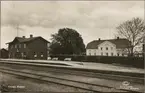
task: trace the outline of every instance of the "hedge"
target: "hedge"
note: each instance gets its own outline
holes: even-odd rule
[[[89,62],[102,63],[113,64],[113,63],[125,65],[136,67],[140,68],[144,68],[144,58],[142,57],[128,57],[114,56],[93,56],[79,55],[50,55],[51,58],[57,57],[59,61],[60,60],[64,60],[66,58],[71,58],[72,61],[76,61]]]

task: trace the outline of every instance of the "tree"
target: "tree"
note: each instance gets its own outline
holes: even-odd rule
[[[142,43],[143,43],[143,41],[145,37],[145,29],[144,20],[143,20],[139,18],[132,18],[134,19],[130,20],[124,22],[117,27],[117,32],[120,37],[123,37],[127,39],[131,42],[131,46],[130,47],[129,52],[133,57],[134,49],[135,47]]]
[[[50,53],[53,54],[70,54],[68,55],[75,54],[83,54],[81,53],[85,52],[85,45],[81,36],[76,30],[69,28],[61,28],[63,29],[59,29],[58,33],[52,34],[52,41],[50,45],[50,51],[51,49]]]
[[[49,48],[49,53],[55,55],[62,53],[61,52],[61,45],[59,43],[55,42],[51,42]]]

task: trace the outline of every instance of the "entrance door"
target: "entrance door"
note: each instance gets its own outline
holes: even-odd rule
[[[15,55],[15,57],[19,59],[20,57],[21,59],[21,53],[20,52],[16,52]]]

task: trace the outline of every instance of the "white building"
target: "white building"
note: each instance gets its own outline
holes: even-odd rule
[[[96,40],[95,40],[87,44],[86,51],[86,55],[95,56],[95,55],[98,56],[96,55],[101,56],[127,56],[128,54],[128,49],[130,45],[130,41],[129,40],[117,37],[117,39],[116,39],[100,40],[100,37],[99,40]]]

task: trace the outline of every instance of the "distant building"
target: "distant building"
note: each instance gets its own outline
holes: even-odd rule
[[[117,37],[117,39],[115,39],[101,40],[99,37],[99,40],[95,40],[87,44],[86,51],[86,55],[95,56],[95,55],[102,56],[127,56],[128,54],[128,48],[129,48],[131,43],[130,42],[129,40]]]
[[[140,44],[140,45],[135,47],[134,56],[139,57],[143,57],[144,53],[144,44]]]
[[[1,49],[0,50],[0,58],[8,58],[8,50],[7,50],[3,48]]]
[[[31,36],[29,38],[25,38],[25,36],[21,37],[15,37],[13,41],[6,44],[9,44],[8,48],[9,52],[9,58],[20,58],[35,59],[47,59],[48,53],[48,46],[49,42],[43,38],[39,36],[40,37],[33,37],[33,35],[29,35]]]

